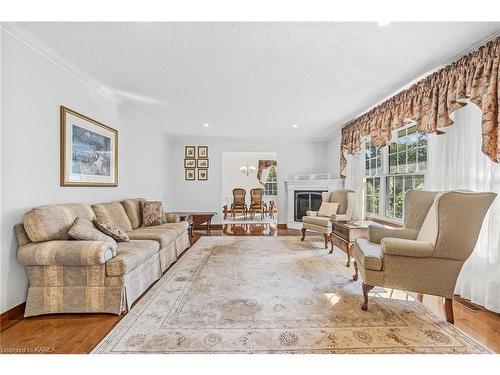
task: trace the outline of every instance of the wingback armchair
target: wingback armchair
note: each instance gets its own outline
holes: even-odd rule
[[[364,299],[361,309],[368,310],[368,292],[375,286],[379,286],[440,296],[445,298],[445,309],[447,321],[454,323],[452,302],[456,281],[463,265],[474,249],[484,218],[491,204],[496,197],[496,193],[478,193],[459,191],[442,192],[408,191],[405,197],[404,228],[390,229],[373,226],[369,227],[368,239],[357,239],[354,247],[355,269],[354,280],[358,280],[358,270],[363,279],[362,287]]]
[[[302,242],[304,240],[307,229],[323,234],[325,243],[325,249],[328,248],[329,235],[331,232],[331,220],[351,220],[355,203],[355,193],[350,190],[335,190],[337,191],[325,192],[322,193],[322,202],[339,203],[338,212],[330,216],[319,216],[317,211],[307,211],[306,215],[302,219],[303,223],[302,230]]]

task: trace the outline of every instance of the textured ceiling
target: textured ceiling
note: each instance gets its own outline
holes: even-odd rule
[[[500,23],[393,23],[383,26],[372,23],[336,23],[19,23],[21,27],[111,90],[117,98],[143,114],[169,134],[241,137],[264,137],[285,138],[296,136],[314,138],[324,137],[358,114],[415,78],[455,57],[499,30]]]

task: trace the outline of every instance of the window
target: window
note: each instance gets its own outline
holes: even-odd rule
[[[266,181],[264,189],[265,189],[265,195],[277,196],[277,176],[276,171],[274,167],[271,167],[269,174]]]
[[[366,194],[365,199],[367,212],[378,215],[380,212],[380,176],[382,173],[382,165],[381,148],[373,145],[369,142],[365,148],[365,156],[366,180]]]
[[[396,140],[387,147],[379,148],[377,152],[369,142],[366,147],[366,213],[380,214],[393,219],[402,219],[404,211],[404,194],[411,189],[423,190],[427,158],[427,143],[426,134],[417,130],[416,125],[397,131]]]

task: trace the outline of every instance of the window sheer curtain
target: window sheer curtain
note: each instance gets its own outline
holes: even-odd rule
[[[476,191],[491,191],[500,195],[500,164],[495,164],[482,152],[480,147],[482,138],[481,127],[482,111],[475,105],[471,103],[454,112],[454,125],[443,130],[447,133],[443,135],[428,134],[428,148],[427,171],[425,181],[425,190],[447,190],[466,189]],[[467,260],[462,269],[457,282],[455,293],[494,312],[500,313],[500,197],[496,197],[485,219],[475,248],[471,257]]]
[[[365,166],[365,153],[364,146],[362,146],[362,150],[354,155],[345,154],[347,162],[345,172],[346,176],[344,185],[345,189],[349,189],[356,192],[356,202],[353,213],[353,219],[364,219],[365,215],[364,188]]]

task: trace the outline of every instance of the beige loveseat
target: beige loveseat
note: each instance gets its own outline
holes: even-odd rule
[[[26,317],[44,314],[61,313],[108,313],[119,314],[130,309],[132,304],[152,283],[161,278],[163,272],[190,246],[187,222],[178,222],[178,218],[166,214],[161,225],[150,227],[143,227],[139,202],[144,199],[136,198],[113,203],[87,204],[61,204],[41,206],[33,209],[25,214],[23,224],[15,225],[15,232],[19,247],[18,252],[18,259],[26,267],[29,283],[25,314]],[[131,240],[127,242],[83,241],[71,239],[68,232],[78,216],[91,220],[95,218],[112,223],[126,232]]]

